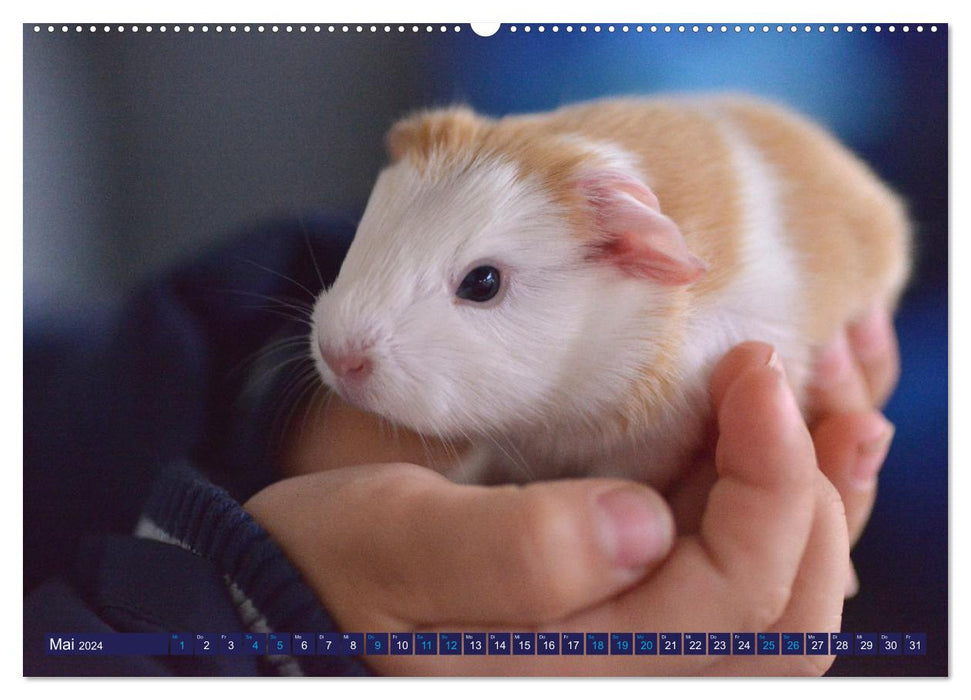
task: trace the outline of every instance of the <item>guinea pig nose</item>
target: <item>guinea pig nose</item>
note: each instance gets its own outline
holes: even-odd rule
[[[360,380],[366,378],[371,372],[373,364],[367,353],[360,351],[351,351],[340,353],[323,352],[323,357],[326,363],[337,376],[345,379]]]

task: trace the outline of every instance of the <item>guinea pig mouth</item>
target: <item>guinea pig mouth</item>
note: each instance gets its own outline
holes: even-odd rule
[[[338,378],[332,380],[332,389],[345,401],[367,411],[374,411],[374,404],[373,392],[368,388],[367,383],[345,381]]]

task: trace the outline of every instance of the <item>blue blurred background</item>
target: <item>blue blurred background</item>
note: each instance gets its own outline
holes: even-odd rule
[[[56,569],[54,535],[45,532],[31,498],[30,472],[42,473],[56,459],[33,432],[52,423],[72,350],[93,338],[116,307],[145,282],[249,228],[279,216],[360,211],[384,158],[382,136],[393,121],[411,109],[461,101],[492,115],[549,109],[568,102],[608,95],[726,89],[745,91],[779,100],[821,121],[864,158],[907,200],[917,229],[918,265],[898,318],[903,367],[901,383],[886,412],[898,428],[873,517],[855,553],[862,591],[845,606],[844,630],[858,632],[928,632],[927,657],[855,657],[836,660],[833,675],[938,675],[947,673],[948,465],[947,293],[948,189],[947,28],[853,29],[771,30],[713,31],[650,31],[650,25],[566,31],[566,27],[503,27],[494,37],[477,37],[469,28],[422,31],[338,31],[242,32],[138,32],[40,31],[24,26],[25,575],[25,589]]]

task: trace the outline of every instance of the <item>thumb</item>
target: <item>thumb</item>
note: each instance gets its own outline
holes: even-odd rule
[[[673,543],[674,523],[667,505],[655,491],[632,482],[606,479],[569,480],[497,487],[458,485],[429,470],[409,464],[384,464],[349,468],[289,479],[273,485],[246,504],[253,516],[275,536],[321,596],[331,613],[344,625],[360,622],[344,619],[343,611],[358,611],[367,618],[427,627],[445,623],[507,623],[532,624],[558,619],[610,597],[635,583],[664,558]],[[292,525],[302,512],[311,513],[296,530]],[[272,505],[277,500],[286,504],[285,516],[283,510]]]

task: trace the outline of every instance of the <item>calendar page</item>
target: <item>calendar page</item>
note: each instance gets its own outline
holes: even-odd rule
[[[947,23],[185,23],[100,22],[23,24],[24,518],[24,675],[581,676],[948,676],[948,235],[949,29]],[[823,339],[796,343],[823,308],[847,309],[841,354],[823,355]],[[883,265],[898,285],[874,317],[848,310]],[[821,363],[842,382],[815,411],[803,391]]]

